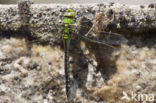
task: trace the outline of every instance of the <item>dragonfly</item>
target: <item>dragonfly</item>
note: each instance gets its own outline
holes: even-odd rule
[[[74,24],[74,20],[72,19],[74,19],[76,15],[74,11],[71,9],[70,9],[66,11],[64,15],[64,20],[63,18],[62,22],[64,25],[64,33],[63,37],[64,41],[65,57],[65,64],[64,69],[65,67],[64,71],[65,69],[66,84],[66,94],[69,102],[70,102],[69,97],[70,99],[70,85],[69,70],[69,61],[68,63],[69,59],[69,54],[68,56],[69,47],[71,39],[71,32],[72,34],[71,30],[73,29],[73,26],[68,24]]]
[[[79,27],[83,29],[88,29],[87,33],[83,35],[81,35],[77,33],[76,35],[85,40],[89,42],[91,42],[97,45],[101,45],[106,46],[110,48],[116,48],[113,45],[117,44],[117,42],[115,43],[111,42],[113,41],[106,42],[98,41],[101,37],[100,35],[101,33],[104,34],[109,34],[104,36],[107,36],[111,34],[115,35],[114,36],[114,37],[118,37],[119,40],[118,43],[119,45],[122,41],[123,43],[123,39],[121,35],[117,33],[107,32],[104,30],[103,24],[105,24],[106,27],[113,19],[112,20],[105,18],[105,17],[104,13],[101,13],[97,16],[96,21],[90,28],[86,26],[84,25],[86,24],[78,24],[82,27]],[[64,27],[63,31],[64,47],[65,58],[64,63],[66,65],[64,65],[66,81],[66,92],[67,98],[71,98],[70,97],[70,79],[69,74],[70,70],[69,65],[69,54],[70,42],[72,38],[71,39],[72,34],[74,34],[76,33],[73,33],[74,29],[73,25],[74,26],[76,26],[75,24],[75,20],[76,14],[73,9],[68,9],[64,14],[64,19],[62,21]],[[92,37],[98,39],[98,40],[94,40],[88,37],[88,35],[91,35],[89,34],[93,34]],[[79,31],[83,31],[85,30],[81,30]],[[69,99],[69,103],[71,103]],[[107,37],[106,37],[104,38],[109,38]],[[102,20],[105,19],[104,21]]]
[[[81,41],[81,39],[90,43],[92,43],[96,45],[104,46],[108,47],[112,49],[115,49],[116,47],[116,45],[120,45],[120,44],[128,42],[126,40],[121,34],[112,32],[108,30],[106,30],[109,24],[113,21],[114,17],[111,18],[113,19],[108,19],[105,15],[104,13],[99,13],[96,17],[96,21],[92,24],[89,26],[88,27],[89,20],[86,18],[85,17],[81,19],[77,24],[76,21],[76,14],[72,8],[66,10],[63,16],[65,18],[63,18],[61,23],[62,27],[63,28],[61,32],[58,31],[58,34],[62,34],[64,45],[64,67],[66,83],[66,95],[69,102],[70,103],[70,97],[71,93],[70,92],[71,82],[70,78],[69,53],[70,45],[72,38],[74,41],[73,36],[74,35],[81,38],[80,39]],[[30,44],[35,43],[42,40],[42,38],[38,38],[40,39],[31,40],[33,41],[28,41],[27,44]],[[74,31],[78,28],[80,30],[77,30],[81,32],[77,33],[77,31]],[[87,20],[87,24],[86,22]],[[57,30],[59,30],[58,28]],[[96,54],[98,54],[97,52]]]

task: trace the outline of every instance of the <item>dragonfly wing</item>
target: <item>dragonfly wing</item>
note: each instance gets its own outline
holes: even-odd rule
[[[107,44],[116,46],[124,44],[126,44],[128,41],[124,36],[120,35],[110,35],[109,37],[104,39],[104,40]]]

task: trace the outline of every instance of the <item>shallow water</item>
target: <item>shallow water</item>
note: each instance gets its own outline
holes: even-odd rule
[[[72,3],[99,3],[106,2],[107,3],[112,2],[124,4],[136,4],[134,5],[141,4],[149,4],[155,2],[156,4],[156,0],[32,0],[36,3],[61,3],[65,4]],[[16,4],[18,0],[0,0],[0,4]]]

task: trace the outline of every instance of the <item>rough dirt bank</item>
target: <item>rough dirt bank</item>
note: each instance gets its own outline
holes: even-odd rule
[[[113,27],[113,30],[118,31],[127,32],[137,32],[148,31],[156,28],[156,9],[155,4],[145,5],[140,5],[132,6],[116,4],[86,4],[82,5],[78,4],[69,5],[53,4],[37,4],[31,5],[30,9],[29,7],[30,4],[25,5],[23,5],[18,9],[18,5],[1,5],[0,8],[0,29],[1,35],[4,31],[6,36],[7,32],[12,31],[16,33],[26,32],[27,29],[23,29],[23,22],[29,22],[29,32],[35,37],[42,37],[46,39],[47,42],[50,38],[52,42],[53,41],[58,41],[58,39],[56,39],[58,35],[58,31],[60,31],[61,27],[60,21],[62,20],[63,16],[63,14],[67,8],[73,8],[77,14],[76,20],[78,24],[78,22],[83,16],[87,17],[90,21],[94,22],[96,16],[99,12],[103,12],[109,17],[111,17],[114,13],[114,19],[112,23]],[[113,12],[112,14],[111,9]]]
[[[116,103],[120,102],[127,103],[132,103],[132,99],[128,100],[122,99],[123,91],[127,93],[131,97],[132,92],[137,94],[136,98],[133,103],[141,101],[146,103],[147,101],[155,103],[156,101],[151,99],[151,95],[149,95],[141,100],[138,95],[140,94],[152,94],[156,95],[156,20],[156,9],[154,5],[136,6],[130,6],[115,4],[105,5],[107,4],[63,5],[52,4],[46,5],[35,5],[30,6],[30,9],[24,9],[22,8],[18,9],[17,5],[0,6],[0,81],[0,103],[62,103],[66,102],[65,90],[64,73],[63,67],[64,65],[62,41],[61,36],[57,34],[62,28],[60,21],[64,12],[67,7],[71,7],[77,12],[77,19],[76,17],[78,27],[74,31],[83,35],[88,31],[88,28],[81,27],[80,24],[84,25],[90,28],[95,24],[99,13],[103,12],[107,18],[112,20],[112,22],[107,24],[103,18],[96,24],[101,26],[94,29],[97,33],[104,24],[105,30],[108,26],[108,31],[121,33],[128,43],[120,44],[114,49],[108,47],[95,44],[84,40],[82,42],[79,38],[73,40],[71,45],[70,56],[71,71],[73,75],[72,95],[75,103]],[[98,37],[93,32],[89,33],[96,39],[101,37],[100,40],[105,40],[105,38],[100,36],[104,34],[103,33]],[[40,37],[42,39],[35,39]],[[33,42],[29,42],[33,39]],[[25,6],[29,6],[29,4]]]

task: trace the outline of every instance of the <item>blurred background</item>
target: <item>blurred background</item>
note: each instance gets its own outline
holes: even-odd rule
[[[33,0],[35,4],[36,3],[62,3],[66,4],[71,3],[97,3],[108,2],[106,3],[112,2],[124,4],[136,4],[134,5],[141,4],[145,4],[156,3],[156,0]],[[16,4],[18,0],[0,0],[0,4]]]

